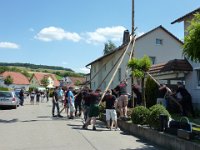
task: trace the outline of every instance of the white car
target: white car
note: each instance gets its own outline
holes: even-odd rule
[[[14,91],[0,91],[0,105],[1,109],[2,107],[6,108],[4,107],[8,108],[7,107],[16,109],[19,104],[19,98],[16,96]]]

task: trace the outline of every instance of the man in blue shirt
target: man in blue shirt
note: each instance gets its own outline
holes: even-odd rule
[[[70,114],[69,119],[73,119],[74,117],[75,108],[74,101],[74,95],[72,91],[73,91],[73,88],[71,87],[69,87],[68,98],[68,103]]]

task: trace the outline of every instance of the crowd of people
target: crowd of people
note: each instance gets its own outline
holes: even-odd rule
[[[73,89],[73,87],[69,87],[68,89],[62,89],[62,87],[57,87],[53,90],[52,95],[52,117],[64,117],[60,114],[64,109],[69,119],[73,119],[76,117],[80,117],[84,118],[84,123],[82,127],[83,129],[87,129],[89,125],[92,125],[92,129],[96,131],[96,119],[99,115],[99,106],[104,103],[105,105],[105,111],[106,115],[107,127],[111,130],[119,130],[117,123],[117,118],[127,118],[128,97],[127,88],[127,82],[124,80],[118,85],[113,89],[108,89],[103,97],[101,96],[104,94],[99,88],[94,91],[87,87],[85,87],[78,89]],[[165,84],[161,84],[158,89],[157,98],[157,103],[162,105],[167,109],[167,97],[172,96],[176,98],[177,102],[182,108],[181,112],[184,117],[190,114],[194,117],[194,111],[192,105],[192,99],[190,94],[185,88],[181,82],[177,82],[177,90],[174,92],[169,91],[169,89]],[[36,104],[42,101],[46,98],[46,102],[50,101],[49,100],[49,90],[44,92],[36,91],[32,91],[30,94],[30,103],[33,105],[36,97]],[[136,105],[142,105],[142,95],[140,87],[137,85],[133,84],[132,89],[136,97]],[[24,92],[22,89],[19,94],[21,100],[19,105],[23,105],[24,101]],[[60,102],[62,105],[63,109],[60,109]]]
[[[102,97],[103,92],[99,89],[97,89],[94,91],[87,87],[84,87],[80,89],[73,89],[73,87],[69,87],[69,88],[64,90],[60,87],[56,87],[53,92],[52,99],[52,117],[64,117],[60,115],[62,114],[61,113],[64,109],[69,119],[73,119],[76,117],[80,117],[84,118],[84,120],[83,129],[87,129],[89,125],[92,125],[92,129],[96,131],[96,119],[99,115],[100,111],[99,109],[100,105],[104,103],[106,111],[106,115],[107,127],[111,130],[120,130],[117,125],[117,118],[127,118],[127,111],[128,101],[127,88],[126,90],[127,85],[126,81],[122,81],[116,88],[105,91],[105,95]],[[63,102],[63,109],[59,109],[59,102]],[[117,114],[117,109],[119,112],[119,117]]]
[[[195,114],[193,108],[192,102],[192,98],[190,94],[186,88],[184,86],[182,82],[177,82],[177,89],[172,92],[169,88],[167,88],[166,84],[160,84],[160,86],[158,90],[157,99],[157,103],[162,105],[166,108],[168,107],[167,104],[167,98],[168,100],[172,99],[175,100],[179,107],[180,107],[179,109],[182,116],[191,116],[195,117]]]

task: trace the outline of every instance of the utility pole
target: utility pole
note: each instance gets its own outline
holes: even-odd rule
[[[134,39],[134,33],[135,35],[134,30],[135,32],[134,27],[134,0],[132,0],[132,30],[131,34]],[[134,99],[134,93],[132,89],[132,86],[134,82],[134,78],[132,74],[131,75],[131,89],[132,103],[132,107],[134,107],[135,100]],[[131,57],[132,59],[134,56],[134,49]],[[132,69],[131,72],[133,71]]]

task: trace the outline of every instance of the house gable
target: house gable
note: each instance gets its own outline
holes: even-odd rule
[[[0,75],[3,76],[4,80],[7,76],[11,76],[11,77],[13,80],[13,84],[20,85],[29,85],[30,83],[27,77],[22,74],[18,72],[11,72],[8,71],[4,72]]]

